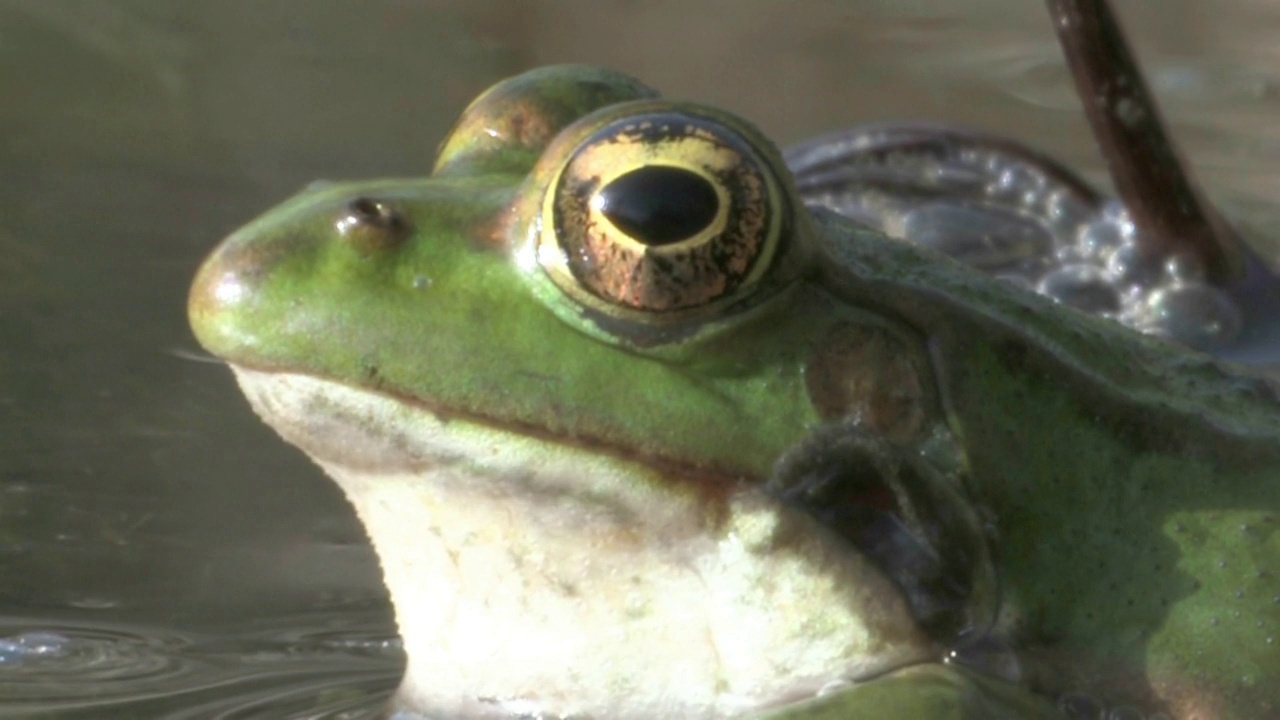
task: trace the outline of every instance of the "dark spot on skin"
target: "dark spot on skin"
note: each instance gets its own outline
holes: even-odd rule
[[[367,381],[374,382],[378,380],[380,373],[379,365],[373,359],[367,359],[362,362],[361,367],[361,372]]]

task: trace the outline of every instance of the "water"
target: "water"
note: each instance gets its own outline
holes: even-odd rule
[[[4,718],[81,716],[99,718],[191,718],[312,717],[353,718],[369,716],[372,707],[398,682],[400,658],[398,638],[381,636],[381,612],[347,611],[299,614],[287,619],[291,624],[246,623],[215,632],[46,618],[9,618],[0,624],[0,639],[0,697],[4,698]],[[36,632],[23,629],[32,626],[46,628]]]
[[[689,14],[686,2],[436,2],[232,3],[176,3],[159,0],[0,0],[0,291],[0,604],[0,717],[368,718],[393,687],[401,665],[389,606],[363,532],[331,482],[254,419],[223,367],[196,361],[184,314],[186,288],[199,259],[227,232],[314,179],[422,174],[458,111],[490,82],[535,65],[569,60],[606,64],[634,74],[673,96],[696,99],[743,114],[784,144],[856,123],[910,119],[962,122],[1025,141],[1100,179],[1102,172],[1040,3],[849,0],[732,3]],[[1274,238],[1280,204],[1280,95],[1275,74],[1280,8],[1255,0],[1234,0],[1205,15],[1195,1],[1121,4],[1178,137],[1210,190],[1252,224],[1260,243]]]

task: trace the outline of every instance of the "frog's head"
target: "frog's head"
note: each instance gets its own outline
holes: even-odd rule
[[[632,78],[587,67],[536,70],[500,84],[472,104],[443,145],[432,177],[310,188],[232,235],[202,266],[191,293],[190,317],[201,344],[229,363],[258,413],[335,477],[357,509],[378,551],[411,664],[401,697],[405,706],[449,714],[519,713],[619,717],[715,717],[769,707],[939,658],[958,635],[979,634],[992,622],[995,592],[985,540],[954,476],[963,461],[952,455],[924,343],[910,329],[840,300],[823,281],[823,233],[840,232],[848,242],[882,242],[849,224],[816,220],[801,206],[777,151],[754,127],[722,111],[663,100]]]

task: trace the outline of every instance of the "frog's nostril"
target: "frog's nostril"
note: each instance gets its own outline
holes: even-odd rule
[[[380,227],[390,227],[399,223],[401,219],[396,211],[388,205],[382,202],[368,198],[357,198],[348,205],[349,214],[347,219],[351,222]]]
[[[404,215],[390,203],[366,197],[360,197],[349,201],[335,222],[335,226],[339,234],[358,251],[364,254],[371,254],[397,246],[410,235],[410,225]]]

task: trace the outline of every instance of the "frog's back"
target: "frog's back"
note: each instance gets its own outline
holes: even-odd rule
[[[1099,406],[1112,404],[1161,409],[1165,416],[1197,418],[1200,429],[1212,429],[1243,440],[1251,438],[1272,443],[1280,440],[1280,383],[1271,378],[1152,337],[1145,336],[1107,320],[1072,311],[1034,294],[991,279],[944,257],[902,242],[895,242],[831,213],[819,211],[820,224],[841,226],[839,231],[819,234],[840,239],[824,242],[824,250],[834,261],[832,284],[854,295],[859,302],[901,318],[956,355],[957,365],[968,352],[996,351],[1009,353],[1006,362],[1022,361],[1079,384],[1079,390],[1092,393]]]
[[[846,226],[822,236],[851,238],[827,243],[832,287],[907,323],[927,338],[944,409],[965,450],[967,491],[991,515],[1002,584],[1001,630],[1018,647],[1032,681],[1048,693],[1085,692],[1110,702],[1130,702],[1179,717],[1269,717],[1280,710],[1280,688],[1265,680],[1280,670],[1280,397],[1274,381],[1103,320],[1053,306],[1041,298],[983,277],[915,248]],[[823,224],[845,222],[823,215]]]

